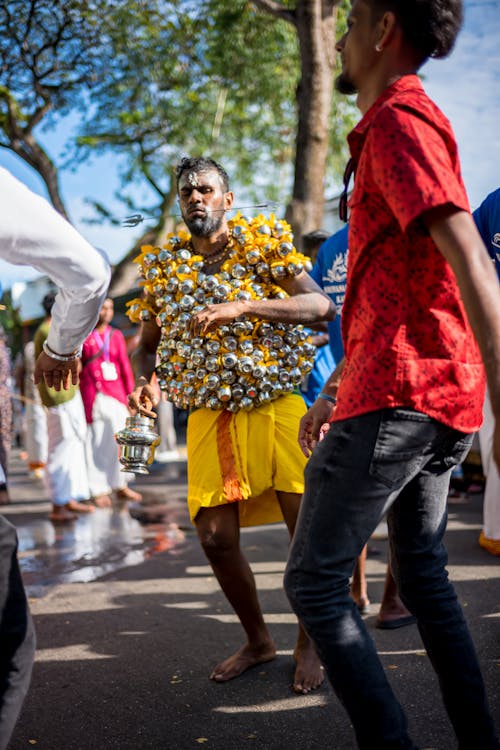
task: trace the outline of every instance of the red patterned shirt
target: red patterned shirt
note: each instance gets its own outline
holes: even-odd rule
[[[431,238],[421,218],[427,210],[447,204],[469,211],[469,205],[461,175],[456,143],[450,124],[425,93],[417,76],[410,75],[400,79],[385,90],[350,134],[348,140],[355,167],[355,185],[349,204],[350,212],[348,274],[342,324],[346,363],[333,420],[340,420],[383,408],[403,406],[413,408],[463,432],[474,432],[481,425],[484,388],[484,373],[479,352],[467,320],[453,272]]]

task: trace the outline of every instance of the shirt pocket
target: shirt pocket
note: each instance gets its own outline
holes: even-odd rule
[[[436,424],[434,420],[425,414],[408,409],[389,409],[382,412],[377,438],[369,470],[370,475],[386,486],[391,492],[402,488],[412,477],[418,473],[428,456],[428,448],[435,438],[436,434]]]

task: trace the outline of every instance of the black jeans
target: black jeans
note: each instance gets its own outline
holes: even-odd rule
[[[447,555],[443,542],[447,516],[447,495],[452,467],[462,460],[471,444],[471,437],[456,431],[423,414],[407,409],[386,409],[332,424],[324,440],[315,448],[305,471],[306,487],[291,548],[284,584],[293,608],[314,641],[334,689],[350,715],[361,750],[415,750],[415,745],[408,735],[405,715],[393,692],[371,639],[349,592],[349,581],[357,557],[383,516],[388,512],[391,568],[405,606],[416,616],[420,633],[440,683],[444,702],[457,736],[460,750],[490,750],[498,748],[475,650],[460,606],[446,571]]]
[[[29,686],[35,650],[35,633],[17,560],[17,538],[16,529],[0,514],[0,750],[5,750],[9,741]]]

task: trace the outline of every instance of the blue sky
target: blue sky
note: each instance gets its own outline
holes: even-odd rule
[[[500,186],[500,8],[500,0],[465,0],[465,23],[452,54],[448,59],[428,62],[422,70],[426,90],[451,121],[458,141],[463,174],[472,208],[476,207],[487,194]],[[114,209],[119,217],[125,213],[124,208],[113,197],[118,187],[116,158],[110,155],[95,159],[92,163],[79,166],[75,172],[65,171],[61,173],[62,193],[75,225],[91,243],[106,250],[112,263],[119,261],[132,245],[134,233],[131,229],[89,226],[81,220],[91,212],[85,204],[85,197],[92,196]],[[26,165],[6,150],[0,148],[0,165],[9,169],[32,189],[45,196],[45,191],[40,178]],[[56,162],[74,126],[74,121],[70,118],[51,134],[44,134],[43,143]],[[38,274],[31,269],[13,266],[0,261],[0,277],[4,288],[15,282],[35,278]]]

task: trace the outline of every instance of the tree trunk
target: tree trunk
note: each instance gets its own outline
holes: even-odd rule
[[[291,223],[297,246],[301,245],[301,235],[322,227],[324,204],[324,187],[328,147],[335,61],[336,23],[339,0],[298,0],[295,13],[295,23],[298,36],[301,64],[301,78],[297,92],[298,119],[294,182],[292,199],[287,208],[286,218]]]

